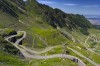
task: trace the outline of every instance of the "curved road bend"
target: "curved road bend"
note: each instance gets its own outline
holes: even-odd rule
[[[14,43],[18,45],[20,42],[21,41],[26,37],[26,32],[24,31],[18,31],[17,33],[23,32],[24,33],[22,38],[19,39]]]
[[[100,55],[100,54],[98,54],[94,51],[86,46],[87,41],[88,41],[90,37],[89,35],[83,44],[80,45],[82,45],[89,51],[95,54]]]
[[[18,39],[14,44],[18,45],[20,41],[24,39],[26,36],[26,32],[24,31],[18,31],[17,34],[20,34],[18,33],[23,32],[24,33],[22,38]],[[9,41],[10,43],[9,39],[14,37],[18,35],[12,35],[8,37],[5,37],[5,40]]]
[[[100,65],[91,60],[83,55],[77,51],[69,47],[66,47],[71,50],[75,53],[81,57],[86,59],[88,61],[95,66],[100,66]]]
[[[37,54],[40,54],[45,53],[53,49],[53,48],[57,48],[57,47],[61,46],[61,45],[49,47],[43,50],[38,52],[39,51],[35,51],[29,48],[27,48],[21,45],[18,45],[29,52]]]
[[[26,33],[27,32],[23,31],[24,33],[23,37],[19,39],[14,43],[10,42],[8,39],[13,37],[18,35],[14,35],[10,37],[4,39],[9,42],[13,45],[18,49],[19,49],[22,54],[27,58],[41,59],[55,58],[58,57],[63,58],[67,58],[71,60],[76,59],[78,59],[78,62],[77,62],[79,66],[86,66],[85,63],[84,64],[81,60],[74,56],[62,54],[58,54],[46,56],[35,55],[35,53],[33,54],[32,55],[27,52],[27,50],[23,49],[18,46],[19,42],[25,38],[26,37]],[[21,32],[20,30],[19,32]]]

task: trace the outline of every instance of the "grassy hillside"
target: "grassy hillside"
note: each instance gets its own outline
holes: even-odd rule
[[[56,65],[57,66],[66,66],[67,64],[70,66],[77,66],[77,64],[67,59],[62,59],[58,58],[42,60],[30,59],[20,59],[18,54],[19,52],[19,50],[12,45],[6,41],[5,42],[4,37],[17,34],[17,31],[24,31],[27,33],[26,38],[22,41],[22,45],[32,49],[35,50],[40,51],[48,47],[56,46],[57,45],[61,45],[61,46],[65,45],[65,49],[64,47],[61,47],[55,48],[51,50],[39,55],[50,55],[54,54],[65,53],[65,51],[68,51],[69,55],[71,55],[75,56],[79,58],[88,66],[92,66],[92,64],[85,59],[81,57],[72,51],[67,48],[68,47],[72,48],[77,51],[81,53],[83,55],[87,57],[95,62],[100,63],[98,58],[99,56],[86,49],[86,46],[94,51],[93,48],[96,51],[100,49],[99,45],[100,46],[98,42],[95,41],[96,39],[99,40],[99,33],[100,31],[94,28],[93,27],[89,21],[82,15],[76,14],[69,14],[65,13],[59,9],[56,8],[54,9],[46,5],[38,3],[36,0],[29,0],[25,2],[22,0],[0,0],[0,64],[2,64],[2,66],[31,66],[35,65],[40,66],[46,66],[49,64],[52,66]],[[92,33],[94,36],[91,37],[94,39],[89,38],[88,42],[87,40],[85,47],[84,44],[85,42],[89,35],[90,37]],[[24,34],[20,34],[21,36]],[[65,44],[66,42],[66,46]],[[99,52],[98,53],[99,55]],[[24,60],[26,61],[23,61]],[[60,65],[61,64],[63,65]]]
[[[27,66],[28,62],[27,64],[26,61],[19,59],[19,57],[6,53],[0,50],[0,65],[3,66]]]
[[[56,30],[57,27],[64,28],[70,31],[70,30],[72,31],[76,29],[77,31],[77,29],[84,34],[86,35],[90,34],[88,32],[88,28],[91,28],[91,26],[90,22],[86,20],[84,16],[81,15],[67,14],[60,10],[56,8],[57,9],[54,9],[46,5],[41,4],[37,2],[34,0],[29,0],[25,2],[24,2],[21,0],[17,0],[14,2],[11,0],[7,1],[3,0],[1,0],[0,4],[2,7],[0,13],[1,11],[1,15],[0,17],[1,21],[0,22],[0,26],[4,28],[12,28],[16,30],[23,30],[27,31],[27,37],[28,37],[25,42],[25,44],[32,45],[33,43],[33,41],[34,37],[31,37],[35,35],[36,37],[38,37],[42,38],[43,41],[44,39],[48,42],[45,43],[52,42],[54,43],[51,45],[55,44],[59,44],[57,43],[61,44],[58,42],[62,42],[63,39],[61,41],[57,42],[57,40],[52,41],[52,38],[45,38],[43,37],[45,36],[39,37],[44,33],[45,34],[44,32],[50,32],[49,29],[52,31],[57,32],[55,33],[60,32]],[[41,33],[42,31],[41,35],[36,36],[37,33],[38,35],[39,31],[40,30]],[[58,40],[59,39],[60,41],[60,37],[61,38],[66,38],[60,35],[59,36]],[[56,35],[52,33],[54,32],[49,33],[52,35]],[[39,41],[43,43],[40,39]],[[48,36],[47,34],[45,37]],[[9,8],[6,8],[7,7]],[[3,11],[5,12],[2,12]],[[56,36],[55,37],[56,39]]]

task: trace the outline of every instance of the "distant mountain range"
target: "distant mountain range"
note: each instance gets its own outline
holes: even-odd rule
[[[87,18],[90,20],[100,20],[100,18]]]
[[[86,18],[94,25],[100,25],[100,15],[85,15]]]
[[[83,15],[87,18],[100,18],[100,15]]]

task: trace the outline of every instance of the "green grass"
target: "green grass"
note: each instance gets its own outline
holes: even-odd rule
[[[72,51],[66,48],[68,47],[66,45],[64,50],[64,47],[60,46],[60,47],[55,48],[45,53],[41,54],[42,55],[47,55],[60,54],[65,52],[63,51],[68,51],[70,53],[68,54],[79,58],[88,66],[94,66],[85,59],[79,56],[75,53]]]
[[[87,66],[95,66],[93,65],[85,59],[79,56],[75,53],[67,48],[66,49],[68,52],[69,50],[69,55],[71,55],[77,57],[83,61],[86,65]]]
[[[81,44],[76,44],[72,46],[70,46],[70,47],[76,50],[85,56],[89,58],[95,62],[98,63],[100,63],[99,58],[100,60],[100,55],[98,55],[87,50],[86,50],[85,46],[84,48]],[[76,47],[78,47],[82,48],[80,49]]]
[[[85,56],[89,58],[95,62],[98,63],[100,63],[99,58],[100,60],[100,55],[98,55],[95,54],[87,50],[85,50],[87,49],[80,44],[78,43],[70,43],[69,46],[74,49],[76,50]],[[82,34],[77,31],[78,32],[74,31],[76,32],[73,32],[73,36],[77,39],[83,42],[85,42],[85,40],[86,40],[88,36],[86,36]],[[100,39],[100,30],[92,29],[87,30],[89,31],[91,36],[91,34],[95,35],[95,38]],[[87,42],[87,43],[91,48],[92,46],[91,50],[92,48],[99,49],[100,49],[99,44],[100,43],[98,43],[94,45],[93,43],[94,42],[89,39]],[[78,47],[82,48],[80,49],[76,47]],[[99,54],[99,52],[97,53]],[[87,47],[88,47],[88,46],[87,45]],[[95,47],[96,46],[98,47]]]
[[[11,29],[5,28],[7,29],[2,29],[0,30],[0,34],[4,33],[2,34],[8,34],[13,31],[15,30]]]
[[[21,32],[16,35],[18,36],[22,36],[23,34],[23,32]]]
[[[45,53],[40,54],[43,55],[50,55],[55,54],[59,54],[63,53],[64,50],[63,50],[62,46],[60,46],[55,48],[54,48],[51,50]]]
[[[2,51],[0,51],[0,66],[27,66],[28,62],[27,64],[26,61],[23,61],[16,56],[6,53]]]
[[[40,37],[44,39],[44,41],[46,41],[49,46],[52,45],[50,46],[54,45],[52,46],[56,45],[63,44],[61,43],[66,41],[66,38],[62,35],[59,33],[60,32],[55,29],[49,28],[51,29],[45,29],[35,28],[31,29],[33,30],[35,34],[36,34]]]
[[[33,48],[40,48],[38,49],[43,48],[44,48],[48,46],[52,46],[61,44],[63,44],[61,43],[66,41],[66,39],[62,34],[61,35],[59,31],[53,28],[49,25],[48,26],[47,22],[43,22],[43,18],[42,20],[41,15],[40,16],[36,15],[38,16],[26,17],[22,15],[21,14],[19,18],[21,19],[21,22],[22,20],[25,24],[23,25],[26,25],[25,29],[22,30],[25,30],[27,33],[27,37],[25,39],[23,44],[25,44],[25,45],[30,47]]]
[[[12,25],[16,24],[18,21],[18,20],[11,16],[5,13],[0,10],[0,24],[2,28],[9,27]]]
[[[53,59],[40,60],[33,59],[33,60],[34,61],[30,62],[30,66],[78,66],[77,63],[74,62],[70,60],[66,59],[57,58],[53,58]]]
[[[57,30],[53,28],[45,22],[44,21],[42,18],[43,16],[39,14],[36,10],[32,10],[30,14],[29,13],[30,17],[26,17],[25,15],[21,14],[19,14],[19,19],[24,22],[24,24],[20,23],[17,18],[12,17],[9,15],[1,11],[0,12],[0,28],[7,28],[5,27],[12,28],[18,30],[23,30],[27,32],[27,36],[25,40],[23,41],[23,45],[24,44],[29,47],[34,48],[38,48],[40,51],[41,47],[42,49],[47,47],[50,46],[60,45],[67,41],[68,42],[68,46],[69,46],[75,49],[87,57],[88,57],[94,61],[97,61],[95,62],[100,63],[100,58],[99,58],[100,56],[94,54],[89,52],[90,51],[85,50],[83,46],[79,44],[75,44],[71,41],[66,38]],[[65,59],[67,61],[62,61],[62,59],[56,58],[55,59],[51,59],[45,60],[45,63],[44,60],[37,60],[35,59],[28,65],[32,66],[49,66],[47,65],[54,66],[67,66],[65,65],[69,64],[69,66],[77,66],[77,64],[72,62],[72,61]],[[6,66],[22,66],[27,65],[26,63],[13,56],[8,54],[3,54],[5,53],[0,51],[0,62],[2,62],[7,65],[3,65]],[[84,42],[87,37],[88,36],[86,36],[81,33],[77,31],[74,31],[73,34],[74,37],[79,40],[83,42]],[[62,53],[63,51],[62,47],[57,47],[59,48],[54,48],[54,49],[49,51],[46,53],[43,54],[49,55]],[[91,64],[84,59],[80,57],[73,52],[67,49],[65,49],[69,51],[69,54],[77,57],[83,60],[87,65],[88,66],[92,66]],[[89,32],[94,34],[98,36],[98,37],[100,36],[100,32],[99,30],[91,29],[90,28]],[[81,50],[77,48],[72,46],[78,46],[82,48],[82,50]],[[6,33],[8,33],[12,31],[13,30],[6,30]],[[4,40],[1,38],[0,36],[0,40]],[[18,34],[21,35],[22,35],[22,33]],[[41,62],[43,62],[42,65],[41,64]],[[41,38],[42,40],[39,39]],[[46,41],[46,45],[45,43]]]

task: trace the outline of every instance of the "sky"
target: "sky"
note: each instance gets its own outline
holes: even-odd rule
[[[58,8],[67,13],[79,14],[86,15],[100,15],[100,0],[36,0],[40,3],[45,4],[50,6],[54,8]]]

